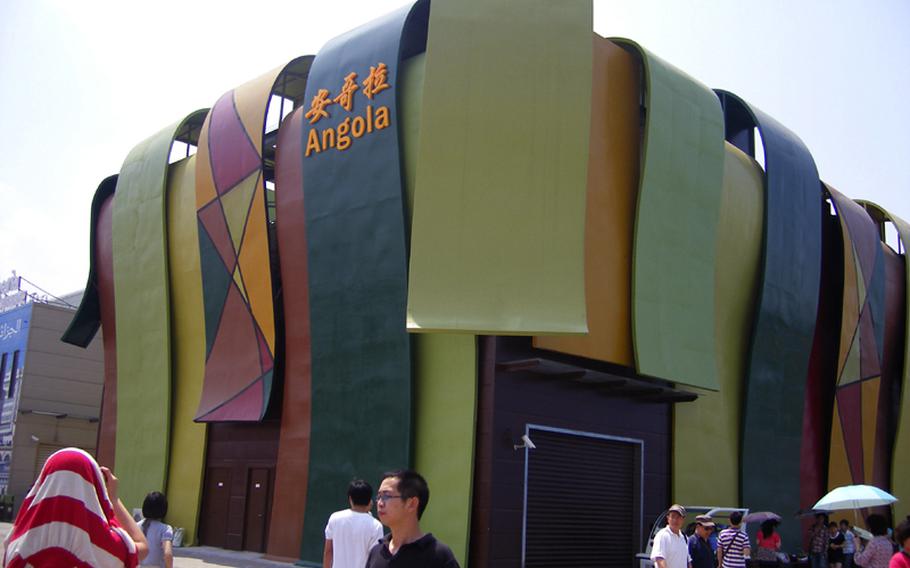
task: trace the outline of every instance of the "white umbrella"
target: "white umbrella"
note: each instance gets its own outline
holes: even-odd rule
[[[878,506],[889,505],[898,500],[894,496],[876,487],[867,485],[849,485],[835,488],[823,497],[814,505],[813,509],[835,510],[858,509]]]

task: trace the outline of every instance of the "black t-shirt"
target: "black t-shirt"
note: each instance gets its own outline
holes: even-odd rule
[[[828,555],[829,562],[843,562],[844,558],[843,548],[830,548],[829,546]],[[829,536],[829,543],[832,545],[839,545],[844,544],[845,540],[844,534],[839,532],[834,536]]]
[[[365,568],[383,568],[387,567],[404,568],[412,567],[419,568],[460,568],[450,548],[435,538],[432,534],[428,533],[416,541],[401,546],[394,556],[388,551],[388,543],[392,535],[388,535],[370,550]]]

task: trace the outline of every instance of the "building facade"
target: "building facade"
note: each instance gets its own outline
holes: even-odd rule
[[[559,565],[567,549],[588,565],[629,565],[645,544],[651,521],[672,501],[791,513],[810,506],[834,484],[875,482],[910,503],[910,461],[894,449],[910,436],[905,248],[910,226],[878,205],[853,201],[821,182],[810,152],[794,133],[732,93],[712,90],[630,40],[592,37],[590,3],[441,1],[415,3],[330,41],[316,56],[306,55],[226,92],[208,109],[195,111],[134,147],[119,173],[100,182],[92,206],[92,263],[86,295],[63,340],[85,346],[104,328],[105,387],[97,453],[118,472],[126,507],[136,507],[148,490],[170,495],[169,523],[185,528],[187,542],[258,551],[315,565],[321,560],[325,520],[346,505],[344,489],[353,476],[378,483],[383,471],[411,465],[428,477],[432,498],[422,523],[472,566]],[[780,527],[787,549],[803,547],[797,522]],[[882,241],[885,226],[896,228],[899,242]]]

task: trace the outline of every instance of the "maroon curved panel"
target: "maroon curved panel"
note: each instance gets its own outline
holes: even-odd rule
[[[96,453],[96,458],[99,464],[113,467],[115,454],[117,409],[116,408],[117,373],[115,316],[112,225],[112,216],[114,195],[112,194],[101,205],[96,226],[95,253],[97,264],[97,281],[100,304],[104,354],[104,383]]]
[[[907,285],[905,267],[905,256],[897,254],[882,242],[885,265],[885,326],[882,366],[882,375],[876,429],[882,435],[877,438],[874,453],[874,463],[872,484],[878,487],[891,488],[892,455],[898,424],[902,372],[904,359],[905,323]]]
[[[838,218],[824,212],[822,226],[822,262],[818,308],[815,331],[807,376],[800,458],[800,509],[810,509],[826,491],[827,453],[829,441],[837,366],[837,352],[841,321],[843,256],[841,231]],[[802,534],[807,536],[809,526],[815,519],[808,516],[804,521]],[[808,549],[809,543],[804,535],[803,549]]]
[[[311,414],[311,380],[310,323],[307,264],[308,260],[304,207],[302,163],[303,106],[285,120],[278,133],[276,164],[276,227],[283,294],[284,344],[284,387],[274,496],[267,553],[277,556],[298,558],[301,548],[308,482]]]

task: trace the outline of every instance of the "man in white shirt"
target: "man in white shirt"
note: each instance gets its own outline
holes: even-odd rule
[[[371,515],[373,488],[363,480],[354,480],[349,484],[348,493],[349,509],[336,512],[331,515],[325,529],[325,543],[323,561],[323,568],[364,568],[369,550],[383,537],[382,524]]]
[[[686,512],[682,506],[675,504],[669,508],[667,516],[668,525],[658,531],[655,537],[650,557],[657,568],[691,568],[692,564],[689,555],[687,538],[681,529],[685,520]]]

